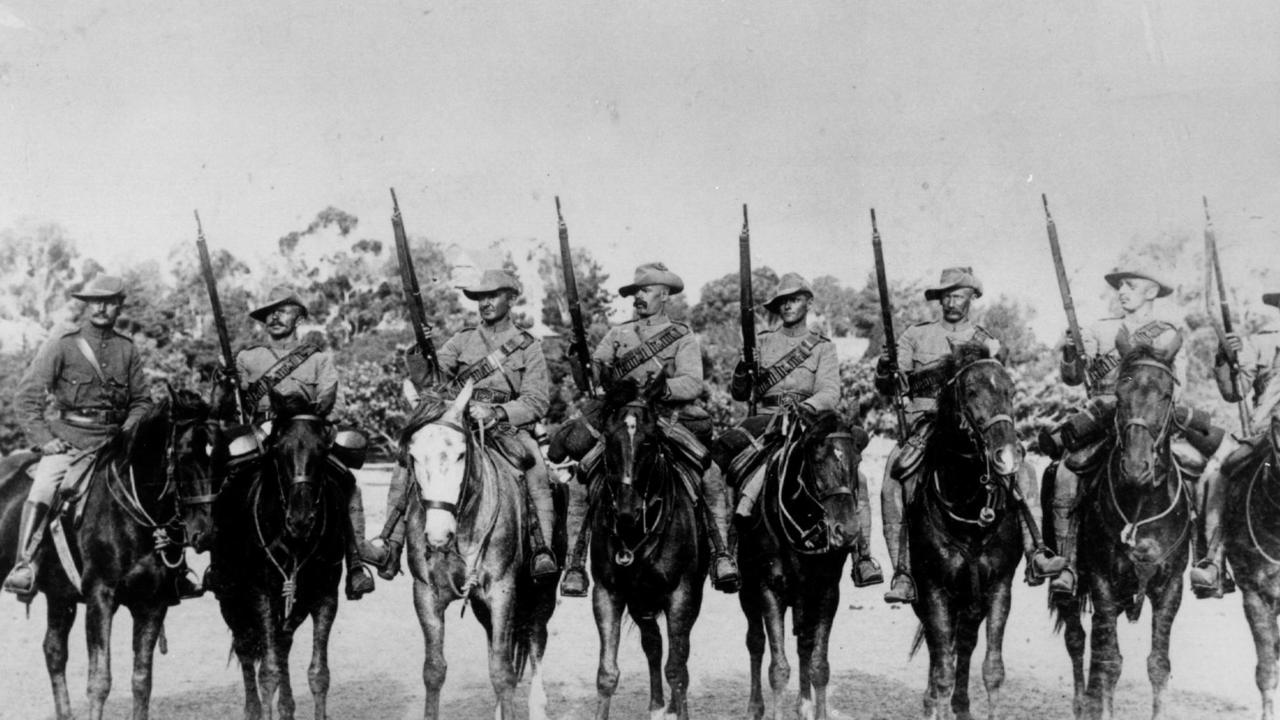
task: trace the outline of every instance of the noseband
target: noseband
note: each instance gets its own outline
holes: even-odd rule
[[[986,365],[994,365],[1002,369],[1003,365],[1000,361],[993,358],[985,358],[968,364],[961,368],[944,385],[951,387],[953,394],[953,401],[959,412],[962,427],[970,438],[975,448],[980,451],[985,445],[984,436],[986,432],[997,425],[1006,424],[1015,428],[1015,421],[1009,413],[997,413],[981,423],[976,422],[968,410],[967,406],[961,401],[960,394],[962,386],[960,380],[976,367]]]

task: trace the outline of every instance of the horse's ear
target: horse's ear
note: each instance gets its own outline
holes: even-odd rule
[[[410,408],[417,408],[421,400],[421,396],[412,381],[407,378],[402,381],[402,393],[403,397]]]
[[[474,389],[474,381],[468,380],[464,385],[450,406],[447,415],[455,416],[459,416],[463,411],[470,400]]]
[[[998,339],[992,338],[988,338],[983,344],[987,353],[987,358],[999,360],[1002,360],[1004,349],[1003,345]]]
[[[171,407],[176,405],[178,401],[178,397],[177,393],[169,380],[167,378],[163,383],[166,390]]]

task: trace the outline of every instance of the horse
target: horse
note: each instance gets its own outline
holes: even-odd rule
[[[1276,617],[1280,610],[1280,474],[1280,416],[1272,416],[1269,433],[1239,464],[1227,463],[1224,479],[1229,487],[1223,522],[1228,557],[1238,586],[1242,592],[1244,612],[1253,636],[1257,659],[1255,677],[1261,695],[1263,720],[1274,720],[1278,678],[1277,659],[1280,654],[1280,629]]]
[[[786,409],[772,418],[778,433],[766,433],[766,449],[773,451],[767,465],[762,507],[740,534],[738,553],[743,582],[738,599],[748,622],[747,645],[750,656],[751,693],[747,711],[753,720],[763,718],[765,709],[760,677],[766,634],[771,650],[769,677],[773,698],[771,717],[780,720],[784,715],[782,697],[791,675],[784,647],[786,610],[792,607],[800,671],[797,712],[804,720],[825,720],[828,716],[826,691],[829,679],[828,642],[839,600],[839,584],[845,559],[859,539],[857,506],[868,499],[857,495],[860,452],[866,443],[865,433],[858,437],[845,428],[835,413],[820,413],[812,423],[800,421],[799,414]]]
[[[426,651],[423,674],[426,692],[424,717],[430,720],[440,717],[440,693],[448,670],[444,654],[445,610],[457,599],[468,603],[489,636],[488,669],[497,700],[496,718],[515,719],[515,688],[527,665],[531,667],[529,718],[546,720],[546,695],[542,677],[542,662],[547,640],[547,625],[555,608],[557,578],[532,582],[527,561],[525,516],[527,505],[520,470],[486,445],[486,427],[467,428],[465,410],[473,389],[469,381],[451,402],[435,392],[424,393],[401,436],[401,451],[412,474],[407,513],[407,548],[409,569],[414,579],[414,605],[423,632]],[[553,550],[562,558],[565,544],[563,532],[557,532]]]
[[[1192,533],[1192,499],[1181,470],[1170,451],[1176,379],[1168,364],[1142,346],[1126,354],[1120,362],[1113,436],[1107,443],[1105,460],[1096,471],[1081,473],[1080,498],[1074,511],[1081,513],[1078,571],[1080,592],[1075,598],[1050,602],[1072,663],[1074,684],[1073,711],[1076,718],[1099,718],[1112,716],[1114,689],[1123,665],[1116,634],[1117,616],[1123,611],[1132,623],[1140,617],[1145,598],[1152,602],[1152,646],[1146,662],[1153,693],[1152,718],[1162,718],[1164,693],[1170,672],[1169,635],[1183,596],[1182,576],[1187,564]],[[1086,634],[1081,618],[1087,602],[1092,604],[1092,636]],[[1085,642],[1090,643],[1090,661],[1087,685],[1084,672]]]
[[[990,718],[998,716],[1000,693],[1005,674],[1001,647],[1010,608],[1012,579],[1021,556],[1020,517],[1014,474],[1022,472],[1024,452],[1018,441],[1012,416],[1014,385],[1010,375],[988,345],[958,344],[944,363],[945,382],[939,396],[935,429],[924,453],[920,487],[906,510],[911,562],[919,591],[913,608],[921,623],[911,652],[926,642],[930,660],[928,686],[923,699],[924,717],[937,718],[948,699],[957,719],[971,718],[969,688],[970,658],[975,648],[980,625],[986,621],[986,652],[982,668]]]
[[[256,465],[234,473],[225,481],[214,509],[218,536],[214,549],[221,572],[226,573],[225,586],[218,594],[221,615],[233,634],[232,648],[240,664],[245,691],[244,716],[249,720],[272,717],[273,701],[283,719],[292,719],[296,708],[287,664],[295,631],[309,617],[313,624],[312,658],[307,674],[317,720],[325,720],[329,685],[328,642],[338,607],[338,588],[349,531],[345,521],[348,488],[341,487],[327,454],[326,421],[315,413],[310,401],[298,395],[282,395],[270,392],[274,417],[263,457]]]
[[[163,637],[163,623],[169,607],[178,603],[172,570],[181,564],[182,534],[202,548],[210,537],[211,469],[207,451],[212,430],[206,423],[209,408],[194,392],[169,390],[169,397],[149,409],[134,429],[108,440],[93,463],[76,519],[52,515],[50,523],[62,523],[72,561],[81,567],[66,570],[47,536],[36,554],[38,589],[46,595],[47,619],[44,649],[58,720],[68,720],[73,716],[66,681],[68,636],[77,614],[77,603],[84,602],[89,663],[89,718],[101,720],[111,685],[110,642],[114,613],[123,604],[133,616],[133,720],[148,719],[154,650]],[[18,510],[32,485],[29,472],[37,457],[24,453],[5,461],[7,476],[0,484],[0,535],[3,539],[0,573],[8,572],[15,559],[11,553],[16,544]],[[78,586],[68,578],[68,571],[82,578]]]

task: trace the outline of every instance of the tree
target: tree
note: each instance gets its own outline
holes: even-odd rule
[[[4,291],[0,301],[0,318],[11,320],[27,320],[47,329],[62,317],[70,299],[69,293],[80,288],[103,269],[96,261],[81,258],[74,241],[57,224],[43,224],[32,229],[6,230],[0,234],[0,288]]]
[[[693,329],[700,332],[712,326],[729,323],[738,325],[740,314],[740,293],[741,287],[738,273],[734,272],[709,282],[702,287],[699,300],[690,311],[688,320]],[[760,308],[772,295],[778,286],[779,280],[777,273],[767,266],[752,267],[751,291],[755,307]]]

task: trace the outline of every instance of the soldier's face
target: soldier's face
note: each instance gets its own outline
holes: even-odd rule
[[[974,290],[970,288],[957,288],[948,292],[940,298],[944,320],[951,323],[961,322],[968,316],[974,295]]]
[[[96,300],[87,302],[86,306],[91,324],[96,327],[103,328],[109,328],[113,327],[120,313],[122,304],[120,298],[110,298],[112,299]]]
[[[784,298],[778,305],[779,314],[784,324],[789,326],[797,324],[805,319],[811,302],[811,297],[804,292]]]
[[[503,289],[494,292],[481,294],[477,298],[479,315],[485,323],[492,323],[500,321],[508,315],[512,304],[512,295]]]
[[[633,305],[638,316],[642,318],[650,317],[663,311],[669,294],[669,289],[664,285],[647,285],[638,289],[633,297]]]
[[[280,340],[289,337],[295,332],[302,315],[302,310],[295,305],[284,305],[273,310],[266,318],[266,328],[269,335],[274,339]]]
[[[1157,284],[1149,280],[1138,278],[1128,278],[1121,281],[1118,291],[1119,302],[1122,309],[1127,312],[1133,312],[1155,299],[1159,289]]]

